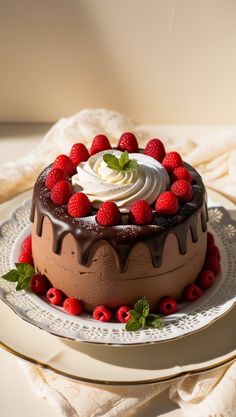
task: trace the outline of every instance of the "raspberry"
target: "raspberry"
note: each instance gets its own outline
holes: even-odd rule
[[[184,179],[183,179],[175,181],[173,184],[172,184],[170,189],[176,196],[181,202],[186,202],[191,200],[193,196],[193,191],[192,187],[190,183]]]
[[[169,152],[171,153],[167,153],[162,162],[162,164],[168,172],[172,172],[177,168],[183,165],[183,162],[181,156],[176,152]]]
[[[220,272],[220,263],[218,259],[214,256],[207,256],[204,266],[204,270],[205,269],[212,271],[215,276]]]
[[[145,225],[152,222],[153,214],[151,206],[144,200],[138,200],[132,204],[129,215],[130,222],[133,224],[140,225]]]
[[[104,322],[107,322],[111,320],[111,311],[106,307],[102,305],[98,305],[100,306],[95,307],[93,311],[93,317],[96,321],[97,320]]]
[[[73,315],[81,315],[83,311],[83,305],[82,301],[76,298],[73,297],[69,297],[65,299],[63,303],[63,307],[66,312]]]
[[[70,177],[72,176],[75,171],[75,168],[71,160],[68,156],[62,154],[62,155],[57,156],[57,157],[54,162],[52,168],[58,168],[64,170],[66,174]]]
[[[213,284],[215,279],[215,277],[212,271],[208,270],[202,270],[198,275],[196,282],[202,290],[210,288]]]
[[[196,300],[202,295],[202,291],[200,287],[198,285],[194,284],[188,284],[190,285],[186,286],[183,292],[183,296],[184,300],[192,302]]]
[[[192,185],[193,179],[192,175],[188,169],[182,166],[179,167],[175,168],[173,172],[171,174],[171,178],[172,182],[183,179],[187,181]]]
[[[65,171],[59,168],[53,168],[48,174],[46,178],[45,183],[46,187],[51,190],[58,181],[63,180],[68,180],[69,178]]]
[[[207,233],[207,246],[209,247],[210,245],[214,245],[215,243],[214,235],[212,233],[208,232]]]
[[[104,226],[112,226],[117,225],[121,223],[121,215],[117,205],[113,202],[108,201],[101,204],[97,213],[96,219],[98,223]]]
[[[122,134],[119,140],[117,147],[117,149],[123,152],[123,151],[127,151],[130,153],[135,153],[139,152],[139,148],[137,140],[134,134],[130,132],[126,132]]]
[[[29,252],[22,252],[19,257],[18,260],[19,263],[27,263],[31,265],[32,266],[34,266],[34,264],[32,256]]]
[[[83,143],[77,143],[73,145],[71,149],[70,154],[69,156],[74,166],[76,167],[82,162],[87,161],[89,157],[89,153],[87,149]]]
[[[92,211],[92,206],[90,201],[87,196],[84,193],[81,192],[74,194],[71,196],[67,206],[68,212],[72,217],[82,217],[90,215]]]
[[[111,149],[111,146],[109,141],[107,137],[106,136],[101,134],[102,135],[97,135],[93,140],[90,150],[90,155],[93,155],[99,152]]]
[[[68,203],[68,202],[70,198],[73,193],[73,188],[71,184],[67,181],[66,180],[62,180],[58,182],[57,182],[53,188],[52,188],[50,196],[52,201],[56,204],[58,204],[60,205]]]
[[[221,258],[221,257],[219,249],[216,245],[212,244],[213,245],[208,246],[207,251],[207,256],[212,256],[216,257],[220,262]]]
[[[32,291],[36,294],[45,296],[47,292],[49,287],[49,283],[47,278],[43,275],[37,274],[31,278],[30,287]]]
[[[160,194],[156,201],[155,206],[156,212],[160,215],[172,215],[176,214],[179,210],[179,203],[177,198],[171,191],[167,191],[161,194]]]
[[[131,316],[129,312],[130,311],[130,307],[125,305],[124,306],[120,306],[117,310],[115,314],[117,321],[121,322],[122,323],[127,323]]]
[[[162,314],[166,315],[175,313],[178,309],[177,301],[173,298],[168,296],[163,298],[162,298],[159,303],[159,309]]]
[[[154,158],[155,159],[161,163],[166,154],[164,145],[163,144],[159,139],[151,139],[147,144],[144,151],[144,154]]]
[[[51,288],[47,291],[46,296],[49,302],[54,305],[62,305],[64,297],[64,295],[59,289],[52,287],[54,288]]]
[[[22,246],[23,252],[27,252],[31,254],[32,254],[32,239],[31,235],[27,237],[23,242]]]

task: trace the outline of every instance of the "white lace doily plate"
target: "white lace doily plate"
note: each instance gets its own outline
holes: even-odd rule
[[[87,314],[77,317],[68,315],[59,308],[52,306],[29,291],[15,291],[15,285],[0,278],[0,297],[18,316],[36,326],[54,335],[68,339],[90,343],[116,345],[130,345],[152,343],[174,340],[178,338],[200,330],[209,325],[227,313],[236,304],[236,255],[235,251],[236,243],[236,222],[230,218],[229,214],[222,206],[209,209],[210,227],[213,231],[222,256],[222,272],[217,278],[212,288],[207,291],[200,299],[193,303],[183,306],[178,313],[166,319],[165,329],[145,329],[135,332],[126,332],[123,324],[115,323],[103,323],[93,320],[91,316]],[[29,212],[31,202],[27,200],[13,211],[11,217],[0,225],[0,275],[4,274],[12,268],[17,259],[22,241],[30,233]]]

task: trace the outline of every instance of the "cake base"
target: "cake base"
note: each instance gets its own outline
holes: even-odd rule
[[[180,300],[184,287],[194,282],[203,265],[205,259],[207,240],[207,233],[202,228],[201,214],[199,211],[197,222],[198,240],[193,242],[190,228],[187,233],[186,253],[180,254],[179,244],[175,234],[170,231],[166,238],[163,250],[161,267],[153,267],[150,251],[144,243],[140,242],[133,247],[128,259],[128,268],[123,273],[119,271],[116,253],[108,242],[101,240],[92,246],[87,266],[78,263],[76,241],[73,235],[69,233],[63,238],[60,255],[52,251],[53,241],[53,230],[51,222],[48,218],[44,217],[41,237],[36,233],[37,217],[37,212],[32,227],[33,256],[36,270],[40,273],[46,275],[54,287],[58,288],[64,292],[67,296],[79,298],[84,302],[84,306],[87,311],[92,311],[95,306],[102,304],[113,309],[122,305],[132,305],[139,299],[146,296],[149,301],[151,309],[155,310],[160,299],[166,295]]]

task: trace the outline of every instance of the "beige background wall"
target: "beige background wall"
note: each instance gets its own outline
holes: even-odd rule
[[[172,123],[236,123],[236,0],[230,0],[0,0],[0,121],[37,121],[42,122],[53,121],[64,115],[68,115],[86,107],[105,107],[124,112],[141,122]]]

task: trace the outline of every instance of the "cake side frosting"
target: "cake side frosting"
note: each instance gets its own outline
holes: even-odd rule
[[[206,232],[202,232],[200,213],[198,219],[198,228],[199,238],[197,242],[193,244],[190,229],[187,234],[187,252],[180,256],[178,242],[174,234],[169,233],[166,238],[162,256],[162,264],[159,268],[153,267],[149,250],[144,242],[139,242],[133,247],[128,260],[127,270],[123,272],[118,271],[115,252],[108,242],[104,240],[98,241],[90,248],[89,266],[79,264],[77,258],[77,245],[73,236],[69,233],[63,238],[60,256],[52,251],[53,230],[50,220],[45,216],[42,237],[37,236],[35,230],[36,222],[32,227],[33,255],[38,272],[47,276],[54,287],[60,289],[69,297],[75,297],[82,300],[87,311],[92,311],[94,307],[101,304],[111,308],[117,308],[122,305],[132,305],[139,299],[146,296],[153,311],[155,311],[159,300],[167,295],[179,300],[185,287],[194,282],[204,263],[206,248]]]

